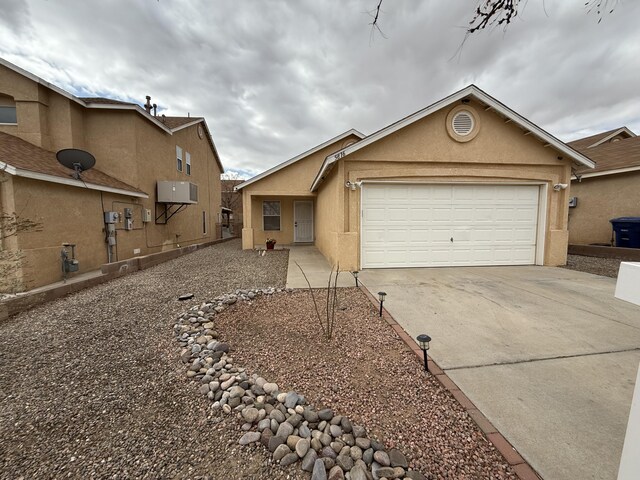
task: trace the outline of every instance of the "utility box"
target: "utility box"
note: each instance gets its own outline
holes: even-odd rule
[[[104,212],[104,223],[107,224],[114,224],[118,222],[119,217],[118,212],[112,211],[106,211],[108,212]]]
[[[615,247],[634,248],[640,248],[640,217],[618,217],[620,218],[611,219],[610,222],[615,233]]]
[[[157,203],[182,204],[197,204],[198,200],[198,189],[197,185],[190,182],[166,181],[159,181],[157,184]]]
[[[148,223],[152,221],[153,220],[151,212],[151,209],[143,209],[142,212],[142,222],[144,223]]]

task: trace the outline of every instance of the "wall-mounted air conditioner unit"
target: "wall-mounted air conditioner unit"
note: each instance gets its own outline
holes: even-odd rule
[[[168,181],[157,181],[157,203],[184,204],[196,204],[198,201],[198,189],[197,185],[190,182]]]

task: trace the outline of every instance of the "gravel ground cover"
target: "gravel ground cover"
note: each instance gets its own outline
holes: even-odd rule
[[[322,336],[310,294],[305,290],[262,297],[253,302],[240,302],[214,319],[220,340],[230,343],[235,363],[279,385],[282,391],[292,390],[303,395],[316,409],[329,408],[366,428],[371,436],[383,442],[387,448],[398,448],[408,457],[410,468],[418,470],[430,478],[482,479],[497,478],[516,478],[512,470],[454,398],[431,375],[426,375],[421,364],[383,320],[378,318],[376,310],[360,290],[350,288],[338,290],[339,303],[333,340],[328,341]],[[321,300],[318,307],[325,308]]]
[[[568,255],[567,264],[564,268],[608,277],[617,278],[621,260],[617,259],[594,257],[579,255]]]
[[[193,292],[198,302],[239,288],[285,286],[288,251],[274,251],[261,258],[254,252],[241,250],[239,241],[235,240],[208,248],[33,309],[0,324],[0,478],[173,478],[254,479],[304,478],[298,468],[274,466],[262,450],[242,447],[236,444],[241,433],[236,420],[212,410],[208,399],[198,394],[196,384],[187,380],[173,333],[174,318],[188,307],[175,299],[180,293]]]

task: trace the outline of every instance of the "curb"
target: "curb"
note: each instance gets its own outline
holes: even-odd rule
[[[513,469],[520,480],[538,480],[542,478],[535,471],[522,457],[510,443],[493,425],[486,417],[435,362],[428,355],[428,365],[429,371],[440,383],[444,388],[450,392],[481,430],[487,440],[493,444],[506,461]],[[396,321],[383,306],[383,319],[417,357],[423,363],[423,352],[416,343]],[[379,301],[363,285],[359,285],[359,289],[366,295],[375,307],[379,308]]]

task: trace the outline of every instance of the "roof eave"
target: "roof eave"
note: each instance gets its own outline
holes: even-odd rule
[[[4,162],[0,162],[0,170],[14,176],[50,182],[71,186],[112,193],[134,197],[148,199],[149,195],[140,191],[135,191],[101,185],[72,178],[66,178],[34,171],[18,168]]]
[[[509,108],[474,85],[471,85],[417,112],[376,132],[357,143],[332,154],[326,157],[320,170],[315,178],[311,188],[312,193],[317,189],[325,174],[332,164],[348,155],[377,141],[449,105],[470,96],[492,108],[538,138],[578,163],[590,168],[596,167],[594,162]]]
[[[319,145],[310,149],[255,176],[238,185],[234,189],[237,191],[268,176],[321,150],[326,147],[351,135],[355,135],[361,139],[365,138],[364,134],[353,128],[328,140]]]
[[[577,180],[584,178],[586,179],[589,178],[603,176],[619,174],[640,171],[640,164],[635,166],[615,169],[598,171],[594,172],[588,172],[576,174],[573,175],[572,181]]]
[[[636,134],[625,126],[618,129],[614,131],[608,135],[594,143],[585,148],[592,148],[600,145],[622,133],[626,133],[630,135],[630,137],[636,137]]]
[[[85,105],[85,107],[91,109],[118,110],[123,110],[134,111],[143,116],[145,119],[150,121],[163,130],[167,133],[171,134],[174,132],[170,128],[163,123],[156,117],[149,114],[141,107],[137,105],[108,104],[100,103],[89,103]]]

